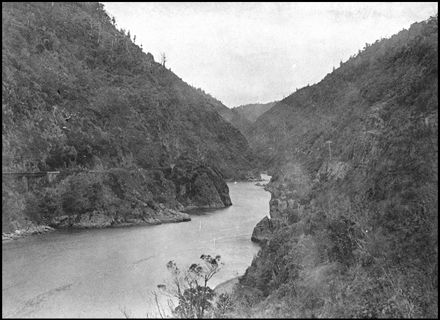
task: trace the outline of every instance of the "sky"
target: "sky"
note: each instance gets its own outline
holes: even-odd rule
[[[160,2],[103,2],[105,10],[116,19],[117,27],[127,30],[136,37],[136,44],[142,44],[144,52],[150,52],[159,63],[163,51],[167,58],[167,67],[192,86],[202,89],[224,103],[228,108],[250,103],[264,103],[282,99],[302,87],[319,82],[327,73],[364,47],[366,43],[372,43],[379,39],[388,37],[418,21],[422,21],[438,13],[437,2],[371,3],[300,3],[250,2],[242,3],[212,2],[204,3],[176,2],[172,3]]]

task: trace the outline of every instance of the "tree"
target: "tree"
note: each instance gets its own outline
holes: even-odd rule
[[[333,143],[333,142],[329,140],[324,143],[328,144],[329,152],[329,156],[330,162],[332,157],[331,154],[331,143]]]
[[[213,300],[215,296],[215,291],[208,286],[209,280],[219,271],[222,264],[220,261],[221,257],[218,255],[214,257],[203,254],[200,258],[203,263],[193,263],[188,269],[183,272],[179,269],[174,261],[169,261],[166,266],[172,276],[173,285],[171,287],[161,284],[157,286],[160,290],[169,296],[177,299],[178,303],[176,308],[169,302],[173,316],[181,318],[203,318],[206,312],[213,309]],[[161,309],[158,304],[159,311]]]
[[[165,53],[162,53],[161,56],[161,62],[164,67],[165,67],[165,66],[167,59]]]

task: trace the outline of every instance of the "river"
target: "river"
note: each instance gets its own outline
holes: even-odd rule
[[[198,261],[201,254],[221,255],[224,265],[221,270],[210,282],[211,287],[242,274],[250,264],[259,247],[250,241],[253,228],[269,211],[270,194],[252,182],[228,183],[233,206],[216,210],[203,210],[192,214],[190,222],[146,226],[68,231],[60,231],[23,238],[2,244],[2,317],[124,317],[123,310],[131,317],[157,316],[151,291],[170,278],[165,264],[172,259],[182,268]],[[264,175],[264,179],[270,178]]]

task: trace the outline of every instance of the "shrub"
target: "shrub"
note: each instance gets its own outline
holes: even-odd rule
[[[203,263],[194,263],[187,269],[183,271],[179,269],[174,261],[167,262],[167,268],[171,274],[173,279],[173,284],[170,288],[163,284],[158,285],[158,288],[169,296],[177,299],[178,305],[171,310],[173,316],[180,318],[203,318],[207,312],[215,312],[213,302],[216,293],[207,285],[209,281],[221,268],[220,256],[213,257],[203,254],[200,258]],[[223,309],[216,312],[220,312],[229,306],[225,296],[220,301],[220,305]],[[160,307],[158,304],[158,309],[161,314]]]

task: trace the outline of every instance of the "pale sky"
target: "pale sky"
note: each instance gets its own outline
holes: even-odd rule
[[[341,61],[345,61],[368,43],[372,43],[378,39],[391,36],[404,28],[408,29],[411,23],[424,20],[437,13],[437,3],[279,3],[201,3],[171,3],[155,2],[117,3],[103,2],[105,10],[116,19],[117,27],[129,30],[132,36],[136,34],[136,44],[142,44],[145,52],[151,52],[159,63],[162,51],[167,55],[167,67],[189,84],[201,88],[230,107],[251,103],[279,100],[305,85],[317,83]]]

